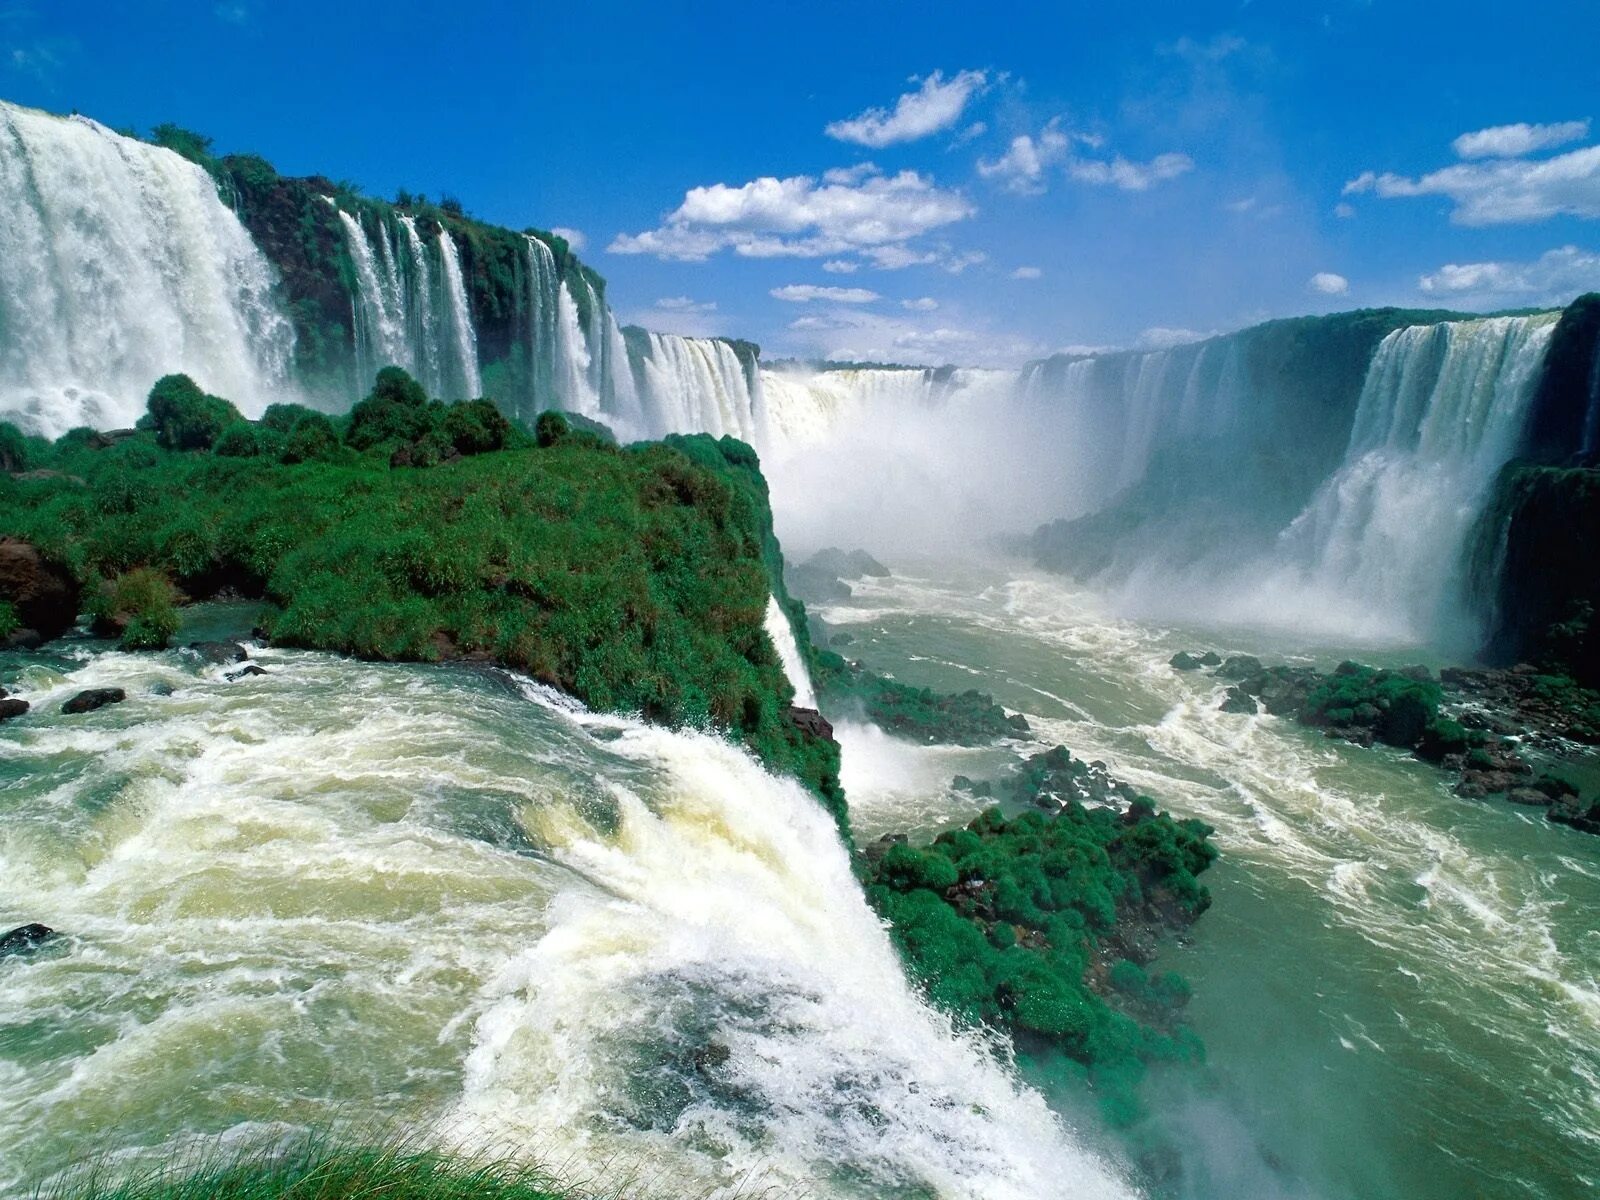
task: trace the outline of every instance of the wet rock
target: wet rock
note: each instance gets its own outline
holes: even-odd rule
[[[268,674],[267,670],[252,661],[240,669],[226,673],[226,678],[230,681],[237,681],[244,678],[255,676],[263,676]]]
[[[1262,672],[1263,666],[1259,659],[1250,655],[1234,655],[1225,659],[1216,673],[1221,677],[1232,680],[1242,680]]]
[[[1552,798],[1536,788],[1516,787],[1507,792],[1506,797],[1508,801],[1515,804],[1533,807],[1546,807],[1553,803]]]
[[[1219,706],[1220,711],[1230,713],[1252,715],[1258,713],[1259,709],[1257,701],[1241,688],[1236,686],[1228,688],[1223,700]]]
[[[1210,668],[1220,666],[1223,660],[1219,654],[1215,651],[1208,651],[1199,656],[1198,661],[1201,666]]]
[[[0,721],[4,721],[24,714],[30,710],[29,702],[15,698],[7,697],[0,700]]]
[[[833,740],[833,727],[817,710],[787,705],[783,715],[801,732],[828,740]]]
[[[232,664],[246,661],[249,657],[248,651],[238,643],[223,641],[201,641],[189,643],[188,649],[201,657],[204,661],[215,664]]]
[[[863,550],[857,549],[846,551],[836,547],[829,547],[819,551],[803,564],[805,568],[843,579],[867,577],[887,577],[891,575],[890,570]]]
[[[126,689],[113,687],[89,689],[80,692],[64,703],[61,710],[65,714],[75,715],[90,712],[111,704],[120,703],[126,700]]]
[[[1200,657],[1188,651],[1180,651],[1169,659],[1169,665],[1173,668],[1180,671],[1192,671],[1201,669],[1202,664]]]
[[[833,635],[829,640],[831,645],[838,646],[845,646],[853,643],[855,639],[853,635],[847,632],[841,632]]]
[[[39,923],[30,923],[12,929],[0,936],[0,958],[28,953],[51,941],[61,937],[59,933],[47,926]]]
[[[68,631],[76,621],[81,595],[79,585],[66,570],[45,560],[35,546],[23,540],[8,537],[0,539],[0,599],[11,604],[22,629],[13,632],[32,631],[41,642],[51,640]]]

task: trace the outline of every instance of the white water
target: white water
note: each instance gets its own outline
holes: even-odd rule
[[[1374,355],[1359,402],[1346,460],[1284,533],[1250,616],[1310,622],[1311,627],[1369,638],[1411,642],[1473,636],[1464,602],[1463,560],[1467,541],[1498,471],[1513,454],[1523,431],[1556,314],[1541,314],[1409,327],[1387,335]]]
[[[454,239],[442,228],[437,239],[443,268],[444,296],[449,317],[449,326],[455,362],[459,373],[457,378],[465,393],[455,398],[466,399],[480,397],[482,390],[476,340],[469,303]]]
[[[765,617],[765,630],[780,658],[787,678],[795,694],[794,704],[799,707],[814,709],[818,707],[817,697],[790,622],[776,597],[772,595],[769,599]]]
[[[142,414],[151,383],[164,374],[182,372],[253,414],[286,390],[295,334],[273,297],[277,276],[203,170],[173,152],[124,137],[84,117],[61,118],[0,102],[0,354],[0,415],[48,437],[82,424],[103,428],[130,426]]]
[[[731,435],[759,447],[768,441],[758,418],[758,398],[751,379],[731,346],[723,340],[649,333],[650,354],[642,359],[640,366],[648,407],[646,417],[656,435],[673,432],[706,432],[716,436]]]
[[[267,675],[235,684],[180,654],[118,655],[25,670],[18,684],[37,714],[0,732],[15,772],[0,794],[0,912],[44,919],[72,935],[70,947],[0,971],[0,1025],[10,1030],[0,1083],[0,1190],[80,1159],[83,1147],[168,1153],[194,1136],[279,1132],[374,1111],[451,1141],[508,1148],[584,1178],[642,1172],[680,1194],[749,1195],[751,1187],[821,1196],[925,1195],[982,1200],[1125,1197],[1131,1193],[976,1041],[957,1033],[908,988],[886,934],[865,904],[832,821],[797,783],[774,778],[726,741],[587,714],[535,687],[468,670],[364,665],[315,654],[263,651]],[[59,701],[79,688],[111,683],[129,688],[128,702],[84,719],[57,716]]]

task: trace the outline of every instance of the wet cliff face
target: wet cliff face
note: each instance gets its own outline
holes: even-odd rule
[[[1524,453],[1531,460],[1549,463],[1566,462],[1575,455],[1592,457],[1600,447],[1600,352],[1600,293],[1590,293],[1575,300],[1564,312],[1551,338],[1543,375],[1532,411]]]

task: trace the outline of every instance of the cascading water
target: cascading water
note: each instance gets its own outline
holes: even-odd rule
[[[768,441],[757,420],[757,399],[745,367],[731,345],[719,339],[692,338],[669,334],[649,333],[648,353],[640,362],[646,421],[654,434],[704,432],[717,436],[731,435],[759,447]]]
[[[449,321],[449,343],[453,349],[456,372],[450,380],[463,390],[457,398],[475,398],[483,394],[476,341],[471,312],[455,242],[447,230],[441,229],[438,240],[443,273],[443,294]]]
[[[274,299],[276,276],[205,170],[170,151],[125,137],[83,117],[60,118],[0,101],[0,324],[0,415],[50,437],[82,424],[103,428],[131,425],[142,414],[150,385],[162,375],[182,371],[250,413],[286,395],[294,346],[294,330]]]
[[[1325,627],[1403,640],[1473,638],[1461,609],[1463,546],[1499,470],[1512,455],[1521,437],[1556,313],[1412,326],[1387,335],[1374,355],[1361,396],[1345,461],[1281,538],[1265,594],[1297,620],[1309,619]]]
[[[554,372],[555,392],[562,408],[595,419],[602,417],[600,392],[593,386],[591,374],[593,359],[583,328],[578,307],[566,280],[558,288],[556,355]]]
[[[369,381],[381,367],[391,365],[400,366],[414,372],[416,368],[413,335],[406,302],[406,290],[397,273],[392,255],[380,257],[364,227],[355,215],[339,208],[338,215],[345,232],[347,250],[356,275],[357,289],[353,299],[357,371],[359,381]]]
[[[764,624],[767,634],[779,656],[787,678],[795,694],[795,704],[801,708],[818,708],[817,696],[788,617],[775,596],[769,598]]]
[[[416,227],[415,217],[399,213],[398,220],[406,240],[413,281],[408,329],[410,345],[416,347],[418,377],[432,396],[441,394],[444,384],[441,348],[433,333],[436,328],[435,313],[435,292],[431,267],[423,240]]]

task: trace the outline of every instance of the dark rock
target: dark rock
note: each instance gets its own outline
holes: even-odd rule
[[[1507,792],[1506,798],[1511,803],[1535,807],[1546,807],[1553,803],[1552,798],[1536,788],[1518,787]]]
[[[79,610],[80,586],[65,569],[46,561],[33,545],[19,538],[0,538],[0,600],[11,603],[22,628],[37,632],[38,637],[46,641],[59,637],[73,626]]]
[[[226,678],[230,681],[237,681],[247,677],[268,675],[267,671],[258,664],[252,662],[238,670],[226,673]]]
[[[0,936],[0,958],[28,953],[62,936],[50,927],[37,923],[30,923],[11,930]]]
[[[833,740],[833,727],[817,710],[793,706],[786,706],[784,715],[793,725],[804,733],[828,740]]]
[[[805,568],[843,579],[867,577],[887,577],[891,575],[890,570],[864,551],[859,549],[845,551],[835,547],[829,547],[819,551],[806,561]]]
[[[1226,658],[1216,673],[1221,677],[1233,680],[1242,680],[1262,672],[1263,666],[1259,659],[1250,655],[1236,655]]]
[[[841,632],[833,635],[829,640],[829,644],[836,646],[844,646],[852,643],[856,640],[853,635],[847,632]]]
[[[1178,671],[1188,671],[1199,670],[1203,665],[1199,657],[1188,651],[1180,651],[1169,659],[1169,665]]]
[[[215,664],[232,664],[246,661],[249,657],[247,650],[237,643],[224,641],[202,641],[190,643],[188,649],[196,653],[205,661]]]
[[[80,714],[90,712],[110,704],[126,701],[126,691],[121,688],[96,688],[81,691],[63,704],[61,711],[66,714]]]
[[[29,711],[30,706],[27,701],[9,697],[0,700],[0,721],[4,721],[24,714]]]
[[[1553,802],[1547,812],[1547,818],[1552,821],[1570,826],[1586,832],[1600,834],[1600,803],[1585,804],[1574,795]]]
[[[1217,652],[1213,651],[1207,651],[1201,655],[1198,659],[1199,664],[1204,667],[1217,667],[1221,665],[1223,660]]]
[[[1223,700],[1219,706],[1220,711],[1238,714],[1255,714],[1259,712],[1259,707],[1255,699],[1238,686],[1228,688]]]
[[[1428,667],[1421,665],[1413,665],[1398,669],[1397,673],[1407,679],[1419,682],[1433,682],[1433,676]]]
[[[37,649],[43,644],[44,640],[37,630],[26,628],[19,628],[12,631],[0,644],[0,649],[28,651]]]

